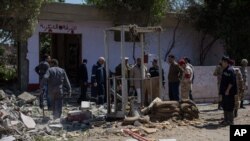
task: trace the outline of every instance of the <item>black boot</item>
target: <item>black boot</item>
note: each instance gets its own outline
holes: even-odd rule
[[[240,107],[241,108],[245,109],[245,107],[243,105],[243,100],[241,100]]]
[[[237,117],[238,115],[238,109],[235,109],[234,112],[234,117]]]
[[[234,112],[232,111],[228,112],[227,113],[228,121],[228,125],[234,125]]]
[[[218,110],[222,110],[221,102],[219,102],[218,105]]]

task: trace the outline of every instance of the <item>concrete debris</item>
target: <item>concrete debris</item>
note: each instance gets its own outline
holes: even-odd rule
[[[27,92],[24,92],[17,97],[26,103],[30,103],[36,100],[36,97]]]
[[[0,141],[15,141],[17,139],[15,137],[11,136],[6,136],[8,137],[4,137],[0,139]]]
[[[30,117],[25,115],[20,112],[20,116],[22,120],[22,121],[28,129],[34,129],[36,125],[35,120],[34,122],[33,118]]]
[[[151,134],[157,132],[157,129],[156,128],[152,128],[140,127],[140,129],[144,130],[147,134]]]
[[[0,90],[0,100],[1,100],[5,99],[6,95],[4,91],[2,90]]]
[[[74,110],[76,111],[69,111],[67,115],[67,120],[71,122],[74,121],[83,122],[92,118],[92,113],[89,111],[88,110],[84,111],[78,110]]]

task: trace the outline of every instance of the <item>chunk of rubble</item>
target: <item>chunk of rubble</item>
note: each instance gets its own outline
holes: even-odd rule
[[[30,103],[36,100],[36,97],[27,92],[24,92],[17,97],[26,103]]]
[[[4,91],[2,90],[0,90],[0,100],[1,100],[5,99],[6,95]]]
[[[22,121],[28,129],[34,129],[36,125],[35,120],[34,122],[33,118],[30,117],[25,115],[20,112],[20,116],[22,120]]]
[[[79,110],[75,110],[73,111],[69,111],[67,115],[67,120],[73,122],[71,121],[75,121],[82,122],[88,120],[92,118],[92,113],[90,111],[86,110],[86,111]]]
[[[17,139],[13,136],[6,136],[8,137],[4,137],[0,139],[0,141],[15,141]]]

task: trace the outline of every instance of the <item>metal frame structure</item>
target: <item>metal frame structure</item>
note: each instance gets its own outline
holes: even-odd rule
[[[114,80],[114,86],[115,90],[113,91],[114,95],[114,105],[115,111],[111,113],[111,95],[109,79],[106,80],[106,84],[107,104],[108,104],[107,108],[108,108],[107,112],[108,116],[117,118],[121,118],[125,117],[126,113],[126,106],[128,102],[128,97],[127,80],[125,76],[125,71],[124,66],[125,68],[124,50],[125,36],[125,32],[130,32],[132,27],[140,36],[140,40],[141,54],[141,60],[144,61],[144,34],[149,33],[158,33],[158,56],[159,74],[159,94],[163,93],[162,92],[162,71],[161,57],[160,36],[161,31],[162,33],[162,29],[160,26],[152,27],[139,27],[136,25],[123,25],[119,26],[108,28],[104,31],[104,41],[106,64],[106,78],[110,78],[109,75],[109,53],[108,49],[109,47],[107,43],[108,42],[107,33],[109,32],[120,31],[121,35],[120,33],[121,38],[120,45],[121,52],[120,52],[122,60],[121,67],[122,65],[122,74],[121,78],[122,88],[122,96],[117,95],[116,92],[116,85]],[[117,99],[119,97],[122,102],[122,107],[121,111],[116,111],[116,107]],[[143,67],[141,67],[141,72],[143,72]],[[142,74],[141,78],[143,79],[144,77]],[[144,87],[142,82],[142,88]]]

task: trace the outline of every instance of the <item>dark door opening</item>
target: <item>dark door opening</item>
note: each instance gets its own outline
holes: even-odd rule
[[[78,68],[81,62],[81,35],[79,34],[67,34],[47,33],[40,33],[40,59],[43,54],[47,53],[48,54],[53,58],[57,59],[59,62],[59,66],[65,69],[66,72],[72,85],[77,85],[78,83]]]

